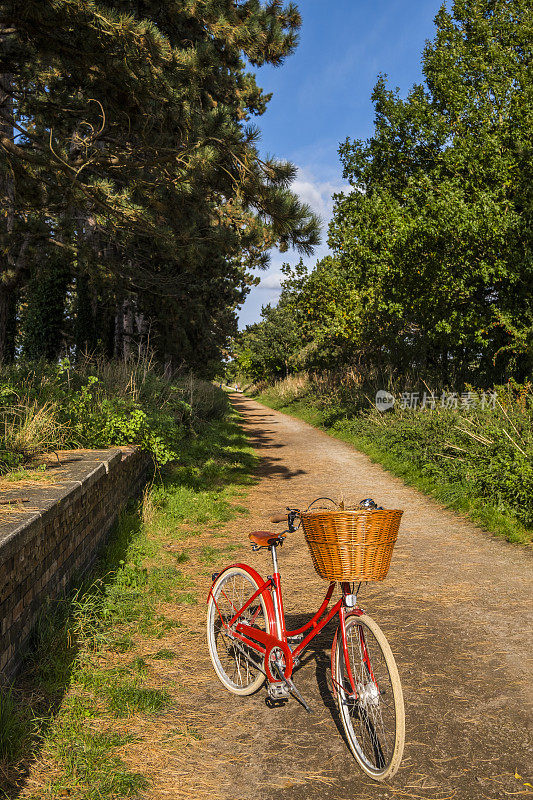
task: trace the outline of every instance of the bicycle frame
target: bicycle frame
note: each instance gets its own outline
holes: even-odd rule
[[[339,615],[344,657],[352,692],[356,696],[357,692],[348,654],[344,621],[346,616],[345,596],[351,594],[350,584],[341,582],[342,596],[326,614],[336,583],[331,581],[321,606],[306,624],[294,630],[286,630],[280,574],[278,568],[275,547],[271,547],[274,572],[271,578],[265,580],[249,565],[240,563],[228,566],[216,578],[232,567],[239,567],[247,571],[254,579],[259,587],[241,608],[234,608],[235,614],[229,622],[225,622],[211,590],[208,597],[212,598],[228,636],[239,641],[260,655],[264,661],[264,670],[270,683],[279,683],[281,679],[270,671],[270,656],[273,650],[281,650],[285,661],[284,678],[290,679],[295,665],[305,649],[335,615]],[[247,624],[235,622],[261,595],[264,599],[269,625],[270,634]],[[291,650],[289,639],[307,632],[300,643]],[[362,615],[363,611],[356,607],[349,610],[350,614]],[[276,636],[271,632],[275,630]]]

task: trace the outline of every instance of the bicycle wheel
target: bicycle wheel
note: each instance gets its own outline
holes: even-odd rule
[[[395,661],[389,645],[379,626],[367,615],[349,615],[345,621],[346,639],[350,666],[356,689],[354,697],[344,656],[341,631],[337,631],[334,642],[332,672],[340,716],[352,753],[365,773],[375,780],[381,781],[395,774],[401,762],[405,738],[405,715],[402,689]]]
[[[214,586],[208,603],[207,632],[209,651],[216,672],[221,681],[230,692],[241,696],[251,694],[261,687],[265,679],[264,673],[253,664],[261,665],[261,654],[239,641],[231,638],[224,624],[229,622],[235,614],[259,588],[254,578],[242,567],[232,567],[221,574]],[[262,595],[259,595],[234,624],[240,622],[257,627],[269,634],[269,624],[266,606]]]

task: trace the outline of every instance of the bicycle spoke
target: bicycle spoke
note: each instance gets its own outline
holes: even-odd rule
[[[213,593],[212,602],[216,609],[216,618],[213,613],[211,654],[219,676],[228,688],[239,693],[247,693],[248,688],[260,685],[263,679],[263,673],[246,657],[249,651],[251,659],[260,660],[259,655],[242,641],[232,639],[231,630],[236,628],[238,624],[242,623],[265,630],[265,616],[263,602],[260,594],[242,613],[238,613],[257,592],[257,584],[248,574],[236,567],[223,577]],[[238,615],[230,627],[230,623],[236,614]]]
[[[383,708],[381,702],[381,696],[374,704],[365,702],[364,695],[358,699],[357,717],[360,722],[360,730],[364,737],[369,740],[370,747],[373,752],[376,767],[389,756],[389,743],[383,719]],[[370,659],[369,648],[366,643],[365,634],[361,627],[357,625],[359,629],[356,634],[350,637],[352,663],[359,665],[359,670],[357,683],[362,692],[368,692],[368,686],[376,687],[376,691],[379,692],[377,681],[375,673],[380,673],[381,661],[378,654],[374,654],[373,665]]]
[[[397,710],[394,692],[402,693],[395,666],[395,684],[391,677],[387,659],[394,661],[385,640],[389,653],[387,657],[371,626],[375,627],[378,634],[384,639],[383,635],[371,620],[368,624],[359,619],[351,617],[346,625],[346,635],[347,653],[355,686],[355,693],[352,689],[341,640],[337,644],[336,667],[339,707],[343,724],[353,753],[365,771],[373,777],[380,779],[385,775],[396,771],[402,753],[397,744],[399,740],[403,748],[403,699],[401,703],[402,717],[400,730],[397,724]]]

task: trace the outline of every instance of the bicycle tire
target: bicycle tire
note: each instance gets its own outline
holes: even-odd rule
[[[353,697],[345,663],[340,627],[335,635],[332,651],[332,674],[340,717],[350,749],[362,770],[375,781],[382,781],[391,777],[397,772],[402,758],[405,739],[405,714],[402,688],[395,660],[387,640],[380,628],[369,616],[352,614],[344,618],[350,666],[357,690],[357,698]]]
[[[213,587],[208,601],[207,624],[207,633],[209,652],[216,674],[228,691],[240,696],[247,696],[258,690],[265,681],[265,675],[251,664],[242,651],[246,652],[257,662],[261,662],[261,655],[247,646],[228,637],[221,619],[221,614],[227,622],[234,616],[236,610],[242,607],[248,598],[254,594],[259,587],[254,577],[242,567],[232,567],[220,574]],[[263,596],[259,595],[257,599],[238,620],[259,627],[267,633],[270,633],[267,609]]]

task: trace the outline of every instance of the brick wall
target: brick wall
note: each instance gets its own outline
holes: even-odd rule
[[[44,599],[58,597],[91,566],[112,525],[129,498],[140,493],[146,481],[151,462],[148,454],[129,448],[101,451],[71,451],[59,454],[59,463],[48,469],[45,476],[53,476],[53,484],[49,481],[37,485],[17,487],[1,492],[3,501],[10,500],[17,502],[0,504],[0,674],[5,680],[13,677],[20,663],[21,656]]]

